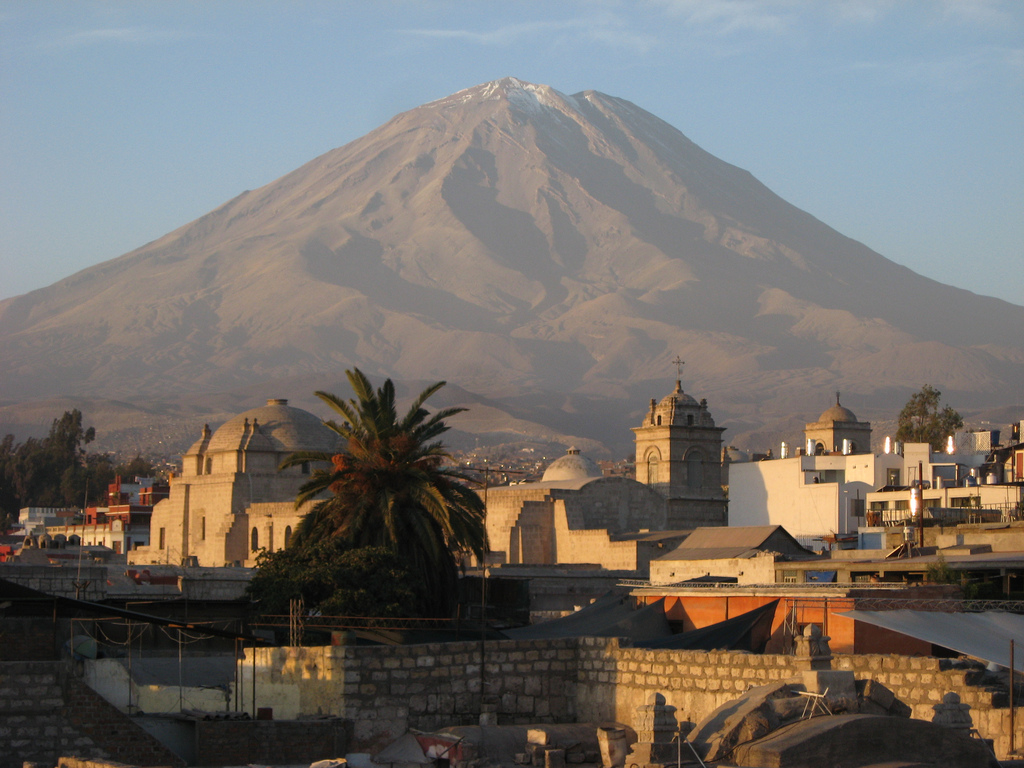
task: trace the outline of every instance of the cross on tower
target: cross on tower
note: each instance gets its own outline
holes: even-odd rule
[[[681,374],[682,366],[686,363],[677,355],[675,359],[671,362],[676,365],[677,369],[677,378],[681,378]]]

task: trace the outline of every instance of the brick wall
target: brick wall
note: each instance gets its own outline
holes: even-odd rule
[[[64,663],[52,662],[0,662],[0,743],[7,747],[0,750],[0,768],[19,768],[26,760],[55,766],[62,755],[74,755],[144,765],[179,766],[184,763],[113,706],[74,677]]]

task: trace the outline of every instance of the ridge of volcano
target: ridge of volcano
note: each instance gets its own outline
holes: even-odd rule
[[[378,128],[136,250],[0,304],[0,389],[5,396],[4,422],[40,398],[129,402],[141,424],[148,409],[186,414],[219,392],[241,402],[250,392],[309,401],[313,382],[341,382],[346,367],[405,381],[448,380],[488,407],[478,433],[583,437],[613,446],[640,415],[647,400],[670,390],[677,355],[686,360],[687,389],[707,398],[718,419],[739,434],[796,414],[811,418],[842,388],[862,416],[898,407],[910,392],[929,382],[963,410],[1011,403],[1024,372],[1024,308],[936,282],[895,264],[782,200],[747,172],[711,156],[665,122],[626,100],[588,90],[568,97],[552,88],[508,78],[470,88],[398,115]]]

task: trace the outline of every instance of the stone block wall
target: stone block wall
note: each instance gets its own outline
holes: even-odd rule
[[[616,639],[584,638],[579,641],[580,672],[577,684],[579,717],[584,721],[602,721],[611,720],[632,724],[637,708],[647,703],[649,695],[656,692],[664,694],[667,704],[676,707],[676,716],[680,721],[694,723],[750,688],[796,676],[798,672],[793,665],[794,656],[762,655],[721,651],[707,652],[701,651],[651,650],[621,647]]]
[[[637,710],[653,692],[662,693],[669,705],[676,707],[676,718],[685,724],[698,722],[720,706],[750,688],[799,676],[792,656],[733,652],[667,651],[620,647],[617,639],[587,638],[579,639],[579,675],[576,685],[579,722],[614,720],[634,725]],[[1009,750],[1009,713],[1005,692],[988,690],[978,685],[978,670],[955,668],[950,660],[922,657],[842,654],[834,657],[832,669],[853,671],[857,679],[874,679],[891,690],[899,700],[911,708],[913,717],[930,721],[934,715],[933,707],[947,692],[956,692],[971,709],[974,726],[984,738],[993,739],[996,755],[1005,756]],[[1017,722],[1017,745],[1024,743],[1024,723]]]
[[[320,714],[335,715],[352,722],[354,750],[374,752],[410,729],[431,730],[445,726],[478,723],[481,712],[491,712],[498,724],[557,723],[576,722],[577,643],[573,640],[543,641],[488,641],[484,648],[485,663],[481,671],[479,641],[409,646],[256,649],[256,708],[271,707],[277,720]],[[243,665],[242,689],[248,699],[252,686],[252,656]]]
[[[349,724],[337,719],[317,720],[270,721],[253,720],[241,721],[195,721],[195,765],[214,766],[259,764],[263,765],[307,763],[344,756],[349,750]]]
[[[55,766],[60,756],[73,755],[144,765],[180,766],[184,763],[130,719],[73,676],[66,665],[56,662],[17,662],[0,664],[0,743],[6,746],[0,750],[0,768],[19,768],[26,760]]]
[[[974,727],[985,737],[993,740],[996,754],[1002,756],[1009,754],[1010,738],[1010,717],[1007,691],[992,690],[979,684],[981,675],[980,670],[959,666],[953,660],[928,657],[877,655],[840,655],[833,660],[833,669],[853,670],[857,679],[875,679],[890,689],[899,700],[911,707],[913,718],[931,720],[935,713],[933,708],[947,692],[958,692],[962,702],[969,705]],[[1024,715],[1018,714],[1016,746],[1024,745]]]
[[[54,621],[52,617],[40,616],[38,617],[4,617],[0,623],[0,662],[19,661],[37,661],[57,659],[64,640],[70,636],[70,622],[64,618]]]
[[[100,601],[106,598],[107,566],[88,563],[83,563],[80,568],[75,560],[67,566],[58,568],[48,565],[32,565],[8,563],[0,564],[0,578],[52,595],[79,599],[89,601]],[[83,585],[79,590],[75,586],[75,581]]]

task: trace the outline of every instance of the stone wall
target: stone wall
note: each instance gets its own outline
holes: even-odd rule
[[[106,597],[107,569],[105,565],[98,565],[91,563],[83,563],[80,568],[76,561],[72,561],[65,567],[54,567],[50,565],[30,565],[18,563],[8,563],[0,564],[0,578],[43,592],[49,595],[76,598],[87,601],[101,601]],[[82,585],[80,589],[75,587],[76,582]]]
[[[0,622],[0,662],[21,661],[37,661],[57,659],[63,644],[70,635],[70,621],[66,619],[55,620],[51,617],[12,617],[4,616]]]
[[[621,647],[617,639],[585,638],[577,640],[487,642],[485,646],[486,664],[481,677],[479,642],[393,647],[284,648],[256,650],[256,707],[273,707],[277,719],[326,713],[354,721],[353,750],[374,752],[409,728],[429,730],[448,725],[476,723],[483,711],[497,724],[554,723],[620,721],[636,727],[637,710],[653,692],[662,693],[681,721],[695,723],[749,688],[800,676],[792,656],[730,652],[666,651]],[[869,655],[836,655],[832,668],[853,671],[858,679],[872,678],[886,686],[921,719],[932,720],[932,706],[953,690],[970,706],[975,726],[984,737],[994,739],[997,753],[1005,756],[1009,745],[1009,715],[1004,694],[981,688],[978,670],[955,668],[950,661],[931,658]],[[243,695],[248,696],[252,686],[251,655],[244,666]]]
[[[645,704],[650,693],[663,693],[668,704],[677,708],[677,718],[685,724],[698,722],[715,709],[751,687],[799,676],[792,656],[730,652],[662,651],[620,647],[616,639],[587,638],[579,640],[579,678],[577,682],[577,711],[580,721],[615,720],[632,724],[638,707]],[[996,754],[1005,756],[1009,749],[1009,714],[1006,691],[993,691],[980,686],[980,670],[956,667],[951,660],[923,657],[843,654],[833,657],[833,669],[853,671],[857,680],[873,679],[890,689],[898,699],[911,708],[913,718],[932,720],[933,708],[947,692],[958,692],[963,702],[970,705],[974,725],[982,736],[994,740]],[[1017,744],[1022,743],[1023,723],[1018,723]]]
[[[275,719],[297,718],[301,715],[335,715],[353,722],[354,750],[374,752],[410,729],[431,730],[450,725],[477,724],[482,710],[492,713],[496,722],[503,724],[551,723],[576,723],[577,643],[573,640],[531,641],[489,641],[484,646],[485,665],[481,671],[479,642],[380,647],[256,648],[255,708],[273,707]],[[247,708],[251,708],[252,658],[249,654],[243,669],[242,689]]]
[[[195,765],[202,766],[300,764],[344,756],[349,752],[349,739],[348,724],[340,720],[256,721],[210,721],[195,721]]]
[[[19,768],[26,760],[55,766],[62,755],[78,755],[141,765],[182,766],[183,762],[130,719],[77,679],[64,664],[53,662],[0,663],[0,745],[0,768]]]

